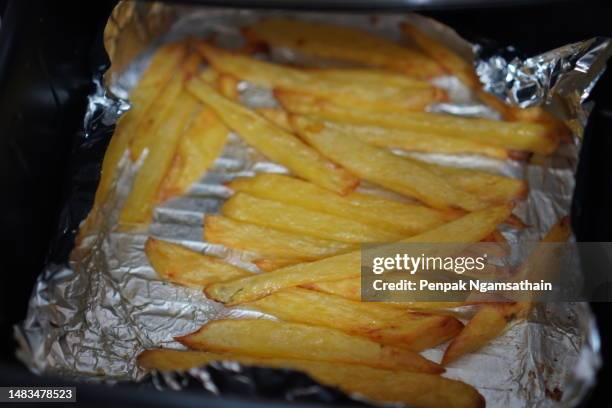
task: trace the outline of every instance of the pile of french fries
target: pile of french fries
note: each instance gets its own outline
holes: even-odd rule
[[[493,340],[513,321],[526,315],[531,305],[527,302],[483,304],[465,326],[449,310],[462,302],[361,302],[360,273],[360,244],[373,242],[448,243],[505,242],[497,227],[504,223],[519,229],[523,226],[511,215],[513,204],[524,197],[528,189],[523,181],[481,171],[441,166],[394,153],[391,148],[412,152],[479,155],[507,160],[532,154],[549,155],[555,151],[567,130],[543,111],[511,108],[482,91],[471,65],[407,22],[401,27],[415,46],[400,45],[369,33],[350,28],[271,17],[244,29],[246,48],[226,51],[205,40],[193,39],[161,46],[130,96],[131,108],[120,120],[105,157],[93,210],[83,229],[87,229],[113,189],[122,156],[141,165],[119,216],[122,229],[148,225],[157,204],[185,193],[202,176],[222,152],[230,131],[270,160],[285,166],[289,174],[262,174],[229,182],[232,195],[217,214],[205,214],[204,240],[246,253],[261,272],[253,273],[216,258],[150,237],[144,250],[159,277],[174,284],[200,288],[207,297],[228,306],[257,310],[277,319],[212,320],[196,332],[176,338],[192,351],[154,349],[142,353],[137,360],[143,368],[161,370],[184,370],[216,361],[230,360],[252,365],[300,369],[320,382],[380,402],[397,402],[416,407],[482,407],[485,399],[470,385],[443,377],[444,367]],[[498,110],[505,120],[465,118],[425,111],[429,105],[447,99],[447,94],[429,81],[442,75],[455,75],[481,100]],[[359,68],[307,68],[271,63],[251,55],[250,51],[283,46],[303,55],[353,64]],[[273,91],[278,107],[251,109],[240,102],[239,83],[244,81]],[[441,364],[425,359],[419,352],[448,342]],[[544,238],[549,241],[564,241],[570,233],[565,219]],[[356,191],[361,182],[369,182],[395,194],[383,196]]]

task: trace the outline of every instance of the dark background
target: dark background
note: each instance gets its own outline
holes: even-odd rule
[[[84,144],[81,127],[87,94],[92,91],[92,76],[101,71],[107,62],[102,46],[102,30],[115,2],[107,0],[88,1],[0,0],[0,134],[0,384],[24,384],[38,379],[30,377],[15,360],[12,326],[24,318],[33,282],[46,260],[62,261],[70,247],[72,233],[87,210],[97,183],[97,170],[111,131],[102,130]],[[515,2],[508,0],[484,7],[474,0],[469,7],[448,7],[420,11],[453,27],[463,36],[472,41],[494,39],[501,45],[514,45],[528,55],[539,53],[565,44],[599,35],[612,37],[612,8],[603,1],[549,1]],[[612,241],[612,75],[607,72],[598,84],[592,97],[597,103],[587,130],[582,151],[572,216],[574,230],[579,241]],[[612,405],[610,398],[606,398],[607,384],[611,384],[612,308],[610,303],[593,303],[602,337],[604,366],[600,373],[599,385],[585,406],[599,407]],[[77,191],[74,187],[74,169],[89,166],[88,170],[79,176]],[[77,204],[67,209],[62,206],[68,196],[76,197]],[[391,9],[402,10],[402,2],[392,2]],[[147,402],[153,405],[163,404],[163,398]],[[65,223],[58,223],[63,208]],[[104,395],[94,389],[91,395]],[[117,392],[123,398],[133,398]]]

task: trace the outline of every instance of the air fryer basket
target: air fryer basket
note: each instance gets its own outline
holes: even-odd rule
[[[3,353],[11,360],[14,347],[10,341],[13,324],[22,319],[31,284],[45,261],[63,262],[71,248],[76,226],[88,211],[97,181],[97,168],[111,133],[106,129],[83,143],[80,137],[85,98],[93,89],[92,72],[99,76],[106,64],[101,41],[101,30],[114,2],[99,2],[95,6],[60,0],[51,5],[43,1],[7,2],[0,39],[0,152],[2,167],[0,182],[6,199],[0,205],[1,220],[4,233],[2,240],[6,271],[11,271],[4,286],[6,304],[2,313]],[[597,34],[606,36],[605,11],[594,5],[564,3],[555,7],[552,24],[550,10],[546,5],[529,8],[486,8],[477,12],[473,9],[436,10],[425,13],[452,26],[469,39],[494,38],[501,44],[515,44],[529,54]],[[574,231],[580,241],[604,241],[612,238],[612,221],[607,209],[612,208],[612,167],[606,153],[612,151],[610,138],[598,137],[610,129],[610,74],[605,74],[592,97],[596,102],[582,148],[572,215]],[[72,216],[69,225],[57,225],[59,209],[68,195],[76,191],[83,197],[81,205],[69,209]],[[609,304],[594,304],[605,346],[611,326],[603,318],[610,310]],[[72,170],[87,162],[96,162],[87,178],[72,181]],[[605,367],[600,382],[605,384],[608,374]],[[49,245],[51,236],[57,236],[58,227],[61,235]],[[595,405],[601,386],[592,400]],[[510,29],[498,30],[501,25]],[[604,358],[609,358],[605,347]]]

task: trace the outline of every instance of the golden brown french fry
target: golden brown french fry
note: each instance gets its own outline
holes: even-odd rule
[[[269,258],[273,259],[284,258],[306,261],[313,260],[344,252],[355,248],[352,244],[300,235],[240,222],[219,216],[207,215],[204,221],[204,237],[207,242],[222,244],[227,247],[249,252],[254,254],[260,259]]]
[[[284,110],[277,108],[258,108],[254,110],[259,114],[279,127],[289,132],[294,132],[289,121],[289,115]]]
[[[421,51],[428,55],[448,72],[456,77],[467,86],[474,90],[482,87],[476,75],[473,63],[464,59],[448,48],[410,23],[404,22],[400,26],[413,42],[414,41]]]
[[[149,261],[155,270],[162,279],[185,286],[194,287],[203,287],[211,283],[225,281],[250,275],[251,273],[226,263],[219,259],[201,254],[188,249],[180,245],[162,241],[154,238],[149,238],[145,245],[145,252]]]
[[[305,262],[304,260],[298,259],[276,259],[272,260],[266,259],[260,260],[254,260],[253,262],[261,271],[268,272],[284,267],[298,263]]]
[[[549,128],[552,136],[559,142],[566,140],[571,140],[571,131],[564,123],[542,108],[537,106],[533,107],[525,108],[509,105],[500,99],[495,95],[487,92],[483,89],[479,87],[474,91],[481,101],[487,105],[500,113],[504,120],[510,121],[527,122],[540,124]]]
[[[185,94],[184,89],[184,84],[186,80],[195,74],[201,62],[201,58],[196,54],[191,54],[186,59],[182,65],[180,71],[170,80],[144,115],[139,125],[135,130],[130,142],[130,154],[133,161],[138,159],[146,148],[151,149],[155,143],[153,135],[160,131],[165,125],[165,112],[171,111],[176,103],[181,103],[180,99]]]
[[[305,372],[317,381],[330,386],[336,387],[349,394],[356,393],[372,400],[382,402],[394,402],[417,408],[438,408],[443,406],[450,408],[483,408],[485,404],[483,397],[472,387],[459,381],[449,379],[436,375],[379,369],[354,364],[330,363],[317,361],[271,358],[263,358],[234,354],[162,349],[152,349],[142,352],[138,357],[138,364],[148,370],[171,371],[182,371],[220,361],[235,361],[247,365],[277,368],[289,368]]]
[[[275,316],[284,321],[294,322],[337,329],[348,333],[367,337],[379,343],[419,351],[438,345],[450,339],[459,333],[463,326],[455,317],[442,315],[427,315],[410,313],[405,310],[382,307],[374,303],[364,303],[307,289],[289,288],[243,305]]]
[[[557,130],[557,135],[562,138],[570,132],[564,124],[539,107],[523,108],[508,105],[494,95],[486,92],[483,88],[481,83],[475,72],[473,64],[461,57],[441,43],[423,32],[413,25],[408,23],[403,23],[402,28],[407,35],[411,38],[424,53],[428,55],[445,69],[474,91],[481,101],[498,111],[504,119],[512,121],[523,121],[528,122],[541,123]]]
[[[218,86],[220,81],[218,73],[217,73],[212,67],[208,66],[206,68],[202,69],[200,73],[199,74],[199,78],[208,84],[212,86]]]
[[[302,285],[315,282],[340,279],[359,276],[361,257],[361,253],[357,251],[325,258],[318,261],[293,265],[255,276],[256,279],[249,278],[239,279],[222,284],[213,284],[205,288],[206,296],[212,299],[230,305],[238,304],[257,299],[284,288]]]
[[[360,92],[358,84],[346,85],[347,90],[326,93],[320,92],[316,92],[318,87],[310,86],[300,90],[296,87],[287,87],[279,86],[274,89],[280,92],[284,90],[293,91],[297,91],[315,95],[320,99],[347,108],[354,108],[370,112],[394,112],[401,113],[409,111],[424,111],[429,105],[446,100],[446,94],[442,90],[434,88],[430,89],[411,89],[401,93],[396,91],[393,95],[382,95],[381,88],[367,88],[364,92]],[[314,82],[320,86],[322,82]],[[379,92],[373,92],[374,89]]]
[[[133,182],[132,188],[121,211],[119,223],[124,226],[132,226],[149,222],[158,197],[158,192],[164,177],[172,162],[180,137],[191,117],[199,107],[196,99],[184,90],[180,97],[171,107],[162,113],[163,123],[156,132],[147,136],[148,153]]]
[[[225,74],[220,74],[218,77],[218,87],[221,94],[227,98],[231,100],[237,101],[239,97],[238,84],[239,82],[237,78],[231,75]]]
[[[251,26],[245,31],[245,35],[252,40],[262,42],[272,46],[286,47],[303,54],[391,69],[418,78],[430,78],[440,76],[443,72],[437,64],[419,51],[398,44],[368,32],[353,28],[329,25],[320,23],[278,18],[270,18],[261,21]]]
[[[361,301],[361,277],[350,278],[334,281],[316,282],[304,285],[300,285],[302,287],[338,296],[355,301]],[[445,309],[457,307],[465,305],[465,302],[418,302],[402,301],[394,302],[374,302],[375,305],[400,309],[427,310]]]
[[[402,235],[382,228],[336,216],[274,201],[259,198],[243,193],[238,193],[225,202],[221,210],[222,214],[231,219],[288,232],[348,243],[377,242],[386,242],[400,239]]]
[[[505,149],[460,138],[430,134],[403,129],[397,129],[385,127],[369,125],[356,125],[348,123],[332,122],[327,122],[327,125],[330,130],[352,135],[362,141],[374,146],[392,148],[398,148],[410,151],[433,153],[460,154],[476,154],[501,159],[505,159],[509,158],[509,152]]]
[[[257,299],[284,288],[319,282],[339,280],[346,278],[359,277],[361,268],[361,251],[357,251],[334,256],[317,261],[290,266],[259,275],[211,285],[204,289],[208,297],[226,304],[237,304]],[[470,243],[479,242],[493,231],[497,225],[508,217],[512,208],[508,206],[499,206],[471,213],[460,218],[429,231],[401,241],[403,243],[465,243],[466,247]]]
[[[152,135],[158,132],[160,128],[165,125],[164,114],[173,109],[174,104],[177,102],[183,90],[184,76],[177,73],[168,83],[164,88],[164,92],[160,94],[152,104],[150,109],[146,113],[139,126],[135,129],[130,141],[130,157],[132,161],[138,160],[146,148],[150,147],[150,143],[154,140]],[[194,57],[189,57],[192,61]]]
[[[212,110],[205,106],[193,120],[186,131],[182,134],[170,168],[165,176],[159,192],[159,201],[164,201],[168,199],[185,193],[190,186],[201,178],[221,153],[225,145],[229,131]]]
[[[457,337],[449,344],[442,361],[445,365],[454,361],[466,354],[479,349],[500,335],[505,329],[508,323],[518,318],[525,318],[532,306],[532,301],[485,304],[470,321]],[[542,239],[543,245],[538,245],[513,278],[514,282],[529,278],[537,282],[538,278],[533,276],[534,272],[541,270],[545,273],[552,269],[549,264],[557,257],[554,251],[559,249],[544,245],[547,243],[564,242],[568,240],[571,234],[571,228],[568,217],[564,217],[557,222]]]
[[[280,85],[300,84],[302,88],[313,79],[306,71],[279,64],[264,61],[259,59],[253,58],[245,54],[225,50],[205,42],[199,42],[196,46],[197,51],[202,55],[217,72],[227,75],[231,75],[237,78],[248,81],[256,85],[268,88],[274,88]]]
[[[373,367],[438,374],[444,371],[442,367],[409,350],[382,345],[362,337],[349,335],[340,331],[327,328],[295,323],[281,322],[264,319],[243,319],[239,320],[218,320],[207,323],[194,333],[175,339],[191,349],[216,352],[228,352],[263,357],[289,358],[359,364]]]
[[[301,287],[339,296],[356,301],[361,301],[361,277],[352,277],[344,279],[331,281],[317,282],[301,285]]]
[[[472,62],[466,60],[430,36],[426,34],[413,25],[405,23],[401,26],[404,31],[417,45],[424,53],[428,55],[439,64],[448,72],[456,77],[473,91],[481,101],[500,113],[504,119],[509,120],[529,121],[538,122],[538,120],[531,120],[538,108],[532,108],[522,109],[508,105],[497,97],[485,91],[476,73]],[[526,117],[527,114],[530,118]]]
[[[323,187],[343,194],[347,193],[356,187],[359,181],[343,169],[337,167],[325,159],[317,152],[289,133],[283,130],[254,112],[226,98],[197,78],[193,78],[188,84],[188,89],[203,102],[215,110],[219,116],[229,128],[237,132],[244,140],[270,159],[288,167],[295,174]]]
[[[479,349],[501,334],[504,331],[509,320],[504,309],[509,306],[503,305],[485,305],[478,311],[461,332],[451,343],[446,350],[442,360],[442,364],[446,365],[456,360],[465,354],[470,353]]]
[[[482,101],[501,113],[504,118],[508,119],[513,109],[493,95],[487,93],[482,89],[482,85],[476,74],[472,61],[468,61],[429,35],[425,33],[412,24],[405,22],[400,26],[413,42],[414,41],[421,51],[428,55],[445,69],[449,73],[455,76],[463,83],[475,92]]]
[[[357,106],[365,109],[402,111],[407,110],[423,110],[427,105],[446,98],[444,91],[433,86],[425,87],[410,86],[406,88],[401,88],[396,85],[388,86],[383,83],[374,84],[370,83],[350,82],[343,80],[326,79],[320,75],[313,75],[308,71],[297,69],[252,58],[246,55],[217,48],[207,43],[202,42],[197,45],[198,50],[218,72],[248,81],[263,87],[284,89],[312,94],[341,105],[349,107]]]
[[[435,208],[442,209],[448,209],[457,208],[470,211],[482,208],[486,205],[474,196],[454,187],[443,178],[431,172],[421,163],[412,159],[399,157],[386,150],[371,146],[349,135],[338,132],[330,131],[326,124],[319,122],[314,122],[303,116],[293,116],[290,120],[296,132],[329,159],[341,165],[364,180],[372,182],[404,195],[416,198]]]
[[[410,151],[455,154],[474,154],[507,160],[510,156],[509,152],[505,149],[463,139],[432,134],[426,134],[408,130],[369,125],[356,125],[348,123],[326,121],[329,128],[343,133],[349,133],[366,143],[379,147],[398,148]],[[257,112],[279,126],[286,130],[293,131],[289,119],[289,115],[283,109],[269,108],[259,108]]]
[[[527,186],[525,182],[521,180],[493,174],[485,171],[444,166],[428,163],[424,164],[427,169],[437,175],[446,179],[452,185],[466,192],[471,193],[484,201],[493,204],[500,204],[524,198],[527,193]]]
[[[557,129],[545,124],[537,123],[505,122],[486,119],[464,118],[451,115],[423,112],[376,112],[339,106],[314,96],[285,91],[277,91],[274,96],[288,112],[318,117],[329,120],[364,125],[373,125],[407,130],[424,133],[457,138],[507,149],[530,151],[543,154],[549,154],[555,151],[558,144]]]
[[[234,180],[227,185],[236,192],[248,193],[253,196],[285,203],[337,216],[355,220],[392,231],[407,237],[436,227],[459,216],[458,212],[446,212],[433,209],[420,205],[404,203],[375,196],[352,192],[345,196],[340,196],[317,186],[311,183],[284,175],[263,173],[250,178],[242,178]]]
[[[498,204],[511,201],[522,198],[526,193],[526,184],[520,180],[508,177],[492,174],[484,171],[444,166],[418,161],[422,167],[429,171],[446,180],[449,184],[457,189],[470,193],[489,203]],[[358,136],[359,132],[351,131],[350,126],[346,127],[338,127],[335,123],[317,121],[311,118],[300,116],[293,116],[294,120],[293,124],[300,122],[295,122],[295,120],[302,122],[304,126],[311,126],[315,129],[323,125],[330,136],[341,137]]]
[[[551,243],[558,242],[556,243],[565,242],[570,238],[572,232],[571,228],[571,224],[569,216],[563,217],[553,225],[544,237],[543,236],[542,242]]]
[[[427,81],[411,77],[388,70],[369,68],[313,68],[306,71],[319,80],[333,81],[344,83],[358,83],[376,86],[389,86],[399,88],[406,88],[429,89],[433,87],[431,83]]]
[[[131,106],[129,111],[120,118],[115,133],[111,139],[103,161],[100,181],[96,192],[94,209],[98,207],[105,201],[116,176],[116,170],[120,160],[128,149],[130,141],[145,114],[161,92],[187,53],[187,48],[182,44],[169,44],[161,47],[154,55],[148,67],[143,74],[139,82],[131,91],[129,97]]]
[[[232,360],[243,362],[245,364],[258,364],[255,358],[223,353],[218,353],[165,349],[149,349],[142,352],[137,356],[137,364],[142,368],[148,370],[154,370],[163,372],[170,371],[185,371],[193,368],[200,367],[215,362],[229,361]]]
[[[539,281],[539,280],[550,281],[554,280],[556,275],[560,269],[558,264],[559,260],[563,258],[558,252],[566,250],[563,246],[547,245],[550,244],[567,242],[571,235],[571,231],[570,218],[566,216],[557,221],[544,236],[539,244],[534,248],[529,256],[522,264],[512,277],[512,281],[517,282],[524,280]]]
[[[508,108],[504,117],[508,120],[538,123],[551,128],[559,141],[565,141],[572,142],[571,134],[571,130],[560,120],[539,106],[526,108],[521,108],[514,106]]]

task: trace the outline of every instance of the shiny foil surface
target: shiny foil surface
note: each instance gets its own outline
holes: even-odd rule
[[[82,239],[65,265],[49,264],[41,273],[31,296],[28,317],[16,330],[20,357],[33,371],[58,374],[84,380],[144,380],[147,374],[136,365],[136,356],[146,348],[184,348],[174,338],[194,331],[211,319],[248,316],[271,318],[260,313],[221,305],[206,299],[200,291],[161,281],[147,261],[143,246],[149,235],[177,243],[201,252],[221,256],[229,262],[257,272],[257,268],[249,262],[249,255],[203,241],[203,218],[216,212],[232,192],[223,184],[232,179],[262,172],[286,172],[285,168],[266,159],[243,142],[237,135],[233,135],[210,171],[183,196],[156,206],[153,220],[146,230],[125,232],[116,229],[119,211],[140,163],[131,163],[125,154],[115,191],[104,207],[95,233]],[[573,143],[564,144],[553,157],[533,157],[526,161],[502,161],[470,155],[413,154],[420,158],[445,165],[482,169],[527,180],[530,195],[516,206],[514,214],[529,226],[522,230],[510,229],[503,231],[510,244],[525,239],[538,239],[554,223],[569,212],[581,135],[590,108],[584,103],[604,67],[611,48],[608,39],[596,38],[563,47],[529,59],[508,61],[501,56],[478,60],[478,47],[467,42],[451,29],[417,14],[351,14],[228,9],[125,2],[119,4],[108,23],[104,39],[113,65],[95,94],[91,95],[84,126],[90,128],[94,120],[111,125],[129,107],[128,92],[137,82],[153,51],[162,43],[192,36],[205,37],[215,32],[221,45],[231,47],[241,45],[240,28],[273,13],[361,28],[404,42],[398,24],[407,18],[475,63],[484,88],[521,107],[545,105],[574,131]],[[491,407],[521,406],[544,407],[577,405],[593,383],[600,363],[598,331],[587,303],[550,303],[537,306],[527,321],[517,323],[489,345],[449,366],[445,375],[475,385]],[[441,111],[459,115],[493,117],[496,113],[477,102],[455,77],[436,78],[436,85],[448,89],[452,102],[430,107],[431,111]],[[276,106],[270,91],[241,82],[241,101],[250,106]],[[325,66],[330,62],[309,59],[284,49],[272,49],[271,56],[276,61]],[[208,372],[209,366],[190,370],[191,378],[213,393],[223,391]],[[158,388],[181,389],[183,382],[175,375],[155,375],[154,382]],[[232,363],[224,375],[244,375],[243,381],[254,381],[240,364]],[[425,356],[438,362],[446,345],[424,352]],[[363,185],[360,189],[385,194],[378,187]],[[276,397],[286,399],[292,390],[285,390]],[[459,311],[467,316],[474,311],[467,307]]]

